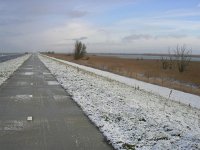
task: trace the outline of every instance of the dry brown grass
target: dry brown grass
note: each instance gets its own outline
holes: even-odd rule
[[[89,59],[73,60],[73,56],[65,54],[47,54],[50,56],[57,58],[74,62],[80,64],[104,70],[115,73],[121,75],[129,77],[159,85],[171,88],[198,95],[200,95],[200,62],[191,62],[188,68],[185,72],[181,73],[178,72],[177,68],[174,68],[170,70],[163,70],[161,66],[161,61],[157,60],[143,60],[129,59],[125,59],[114,57],[93,56],[89,56]]]

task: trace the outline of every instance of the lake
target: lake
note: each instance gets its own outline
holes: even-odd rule
[[[159,60],[163,57],[165,58],[169,58],[169,56],[165,55],[156,55],[150,54],[152,55],[144,54],[112,54],[108,53],[110,54],[102,53],[96,54],[98,53],[94,54],[91,55],[103,56],[107,56],[110,57],[108,56],[115,57],[129,59],[146,59],[155,60]],[[200,61],[200,56],[191,56],[191,61]]]
[[[2,62],[12,59],[16,58],[23,55],[23,54],[9,53],[0,53],[0,62]]]

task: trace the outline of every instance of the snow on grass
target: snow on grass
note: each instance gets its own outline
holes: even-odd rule
[[[38,56],[49,69],[63,87],[71,94],[73,98],[80,106],[87,115],[96,125],[105,136],[116,149],[164,149],[200,149],[200,110],[187,106],[152,93],[143,91],[110,79],[93,74],[76,67],[66,64],[60,63],[46,57]]]
[[[13,74],[13,72],[17,70],[23,63],[25,61],[31,56],[29,55],[26,55],[13,59],[0,63],[0,85],[6,80],[10,77],[9,76]]]
[[[153,93],[157,94],[166,98],[169,98],[175,101],[183,103],[189,105],[193,107],[200,108],[200,96],[195,95],[172,89],[156,85],[155,85],[141,81],[135,79],[122,76],[112,73],[104,71],[89,67],[81,65],[66,61],[50,57],[46,56],[47,57],[60,62],[85,70],[101,76],[117,81],[133,87],[136,87],[143,90]]]

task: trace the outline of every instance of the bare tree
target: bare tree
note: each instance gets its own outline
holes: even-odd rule
[[[176,49],[174,51],[175,55],[173,56],[175,56],[176,64],[178,68],[179,72],[184,72],[189,64],[191,60],[191,56],[192,50],[190,49],[186,49],[188,48],[184,45],[182,46],[177,45]]]
[[[162,69],[167,69],[168,67],[168,62],[167,58],[163,57],[161,57]]]
[[[77,40],[75,44],[74,55],[74,59],[76,60],[81,58],[85,56],[86,52],[86,48],[85,44],[81,43],[83,42],[78,41]]]
[[[170,50],[169,48],[168,53],[169,60],[168,65],[169,69],[173,69],[174,65],[174,54],[171,54]]]

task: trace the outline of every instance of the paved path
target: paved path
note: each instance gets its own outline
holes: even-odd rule
[[[85,150],[102,150],[113,149],[108,145],[107,145],[103,136],[98,130],[88,119],[83,113],[82,111],[62,88],[41,62],[35,54],[21,66],[8,81],[0,87],[0,149],[5,150],[78,150],[76,149]],[[27,121],[28,116],[33,116],[33,121]]]

